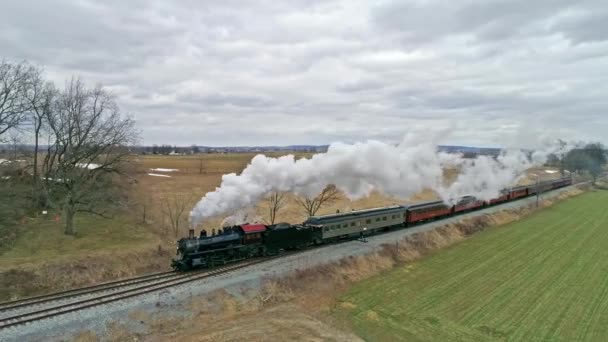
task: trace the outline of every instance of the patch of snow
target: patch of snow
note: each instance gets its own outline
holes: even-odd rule
[[[5,159],[0,159],[0,164],[6,163],[10,163],[10,161]]]
[[[63,179],[62,178],[58,178],[56,179],[52,178],[48,177],[50,178],[45,178],[45,180],[52,181],[59,183],[59,182],[63,182]]]
[[[100,167],[100,165],[98,164],[91,163],[89,164],[83,163],[79,163],[75,165],[78,167],[90,169],[95,169]]]
[[[179,169],[175,169],[161,168],[151,168],[150,171],[157,172],[174,172],[179,171]]]
[[[147,174],[151,176],[160,177],[170,178],[173,176],[159,174],[149,173]]]
[[[553,174],[558,172],[559,171],[553,170],[545,170],[546,173]]]
[[[0,179],[5,180],[7,180],[11,178],[10,176],[3,176],[1,177],[0,178]]]

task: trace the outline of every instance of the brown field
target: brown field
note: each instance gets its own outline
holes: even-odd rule
[[[163,200],[173,201],[177,198],[186,200],[188,211],[208,192],[213,190],[220,185],[222,175],[231,172],[240,173],[255,155],[250,153],[235,154],[205,154],[190,156],[140,156],[136,159],[139,165],[137,198],[141,207],[146,206],[147,221],[154,226],[161,232],[169,231],[166,215],[161,208]],[[354,210],[434,199],[438,198],[433,191],[427,190],[405,200],[374,193],[370,197],[352,201],[343,196],[333,203],[321,208],[318,214],[324,214]],[[301,222],[306,219],[306,215],[298,205],[293,196],[288,196],[287,205],[278,213],[276,222]],[[262,201],[256,206],[254,219],[263,222],[268,222],[268,201]],[[559,173],[544,173],[548,168],[531,169],[530,173],[535,173],[543,172],[543,179],[550,179],[559,177]],[[212,219],[205,225],[205,229],[219,228],[225,216]],[[454,169],[445,171],[445,179],[447,183],[454,181],[459,171]],[[535,181],[534,177],[526,176],[520,180],[519,184],[529,184]],[[149,170],[154,168],[179,169],[174,172],[153,172]],[[180,229],[182,235],[187,232],[187,212]],[[148,172],[168,175],[172,178],[148,176]],[[296,154],[296,158],[311,157],[310,153]],[[267,156],[277,157],[281,155],[276,153]]]
[[[213,190],[220,185],[222,175],[233,172],[240,173],[248,164],[255,154],[212,154],[197,156],[145,156],[137,158],[140,166],[138,178],[138,202],[144,203],[149,207],[147,211],[152,213],[151,222],[162,230],[167,228],[161,227],[167,224],[161,209],[163,199],[171,200],[176,196],[186,197],[189,203],[186,208],[190,208],[208,192]],[[355,209],[359,209],[400,203],[400,200],[374,193],[370,197],[355,201],[351,201],[344,197],[320,210],[320,214]],[[290,222],[301,222],[306,219],[306,215],[298,206],[293,197],[289,196],[286,206],[277,214],[277,222],[285,221]],[[256,208],[256,219],[265,223],[268,218],[268,207],[266,201],[261,201]],[[172,178],[149,176],[147,173],[154,168],[179,169],[175,172],[152,172],[155,173],[168,175]],[[225,217],[218,217],[207,223],[205,229],[218,228]],[[429,192],[416,197],[420,199],[432,198],[433,195]],[[186,232],[187,228],[186,215],[184,215],[182,233]],[[295,157],[307,157],[311,154],[300,154]],[[201,160],[204,165],[201,170]]]

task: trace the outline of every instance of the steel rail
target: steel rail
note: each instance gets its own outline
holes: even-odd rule
[[[76,302],[36,311],[0,319],[0,330],[37,321],[48,318],[104,304],[110,303],[148,293],[161,290],[199,280],[224,274],[249,266],[267,261],[277,257],[254,259],[248,262],[232,265],[202,273],[187,274],[184,278],[164,280],[149,286],[143,286]]]
[[[167,271],[158,273],[108,282],[95,285],[58,292],[32,297],[6,302],[0,303],[0,312],[3,312],[20,308],[32,305],[41,304],[48,302],[82,296],[97,292],[105,291],[126,286],[138,284],[173,277],[180,274],[174,271]]]

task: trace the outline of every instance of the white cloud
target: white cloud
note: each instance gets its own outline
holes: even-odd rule
[[[451,127],[454,131],[443,143],[498,146],[511,143],[531,128],[588,139],[605,139],[608,83],[608,26],[604,24],[608,13],[608,4],[601,0],[572,1],[390,1],[373,5],[366,1],[268,1],[176,2],[63,0],[54,2],[26,0],[3,4],[0,13],[0,41],[3,57],[28,60],[45,66],[48,76],[59,83],[76,73],[92,83],[101,82],[117,95],[122,108],[136,117],[145,143],[229,145],[327,143],[338,140],[357,141],[369,138],[396,141],[413,126]]]

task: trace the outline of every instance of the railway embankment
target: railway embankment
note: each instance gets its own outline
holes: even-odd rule
[[[153,322],[180,321],[179,327],[200,317],[214,312],[204,324],[208,326],[221,321],[227,298],[236,303],[231,311],[247,313],[263,308],[272,303],[294,300],[312,310],[324,310],[332,305],[331,298],[352,283],[388,269],[398,264],[407,262],[459,241],[476,232],[498,225],[511,222],[536,211],[536,198],[532,197],[488,208],[475,212],[370,237],[364,241],[350,241],[296,253],[238,270],[229,274],[212,277],[113,303],[70,313],[13,329],[0,330],[0,338],[35,340],[61,340],[66,338],[66,332],[75,333],[81,331],[105,335],[118,324],[131,334],[169,333],[171,329],[165,324],[148,325],[152,320],[138,320],[133,313],[144,312],[147,317],[154,317]],[[583,192],[578,185],[543,194],[539,207],[549,206],[554,202]],[[218,304],[205,307],[194,305],[210,295],[217,295],[218,291],[224,294],[224,299]]]

